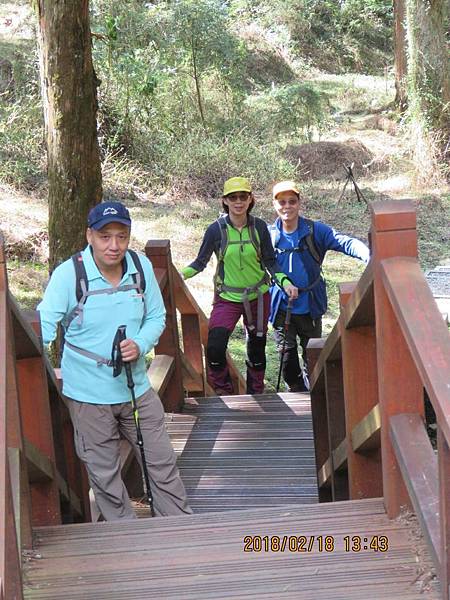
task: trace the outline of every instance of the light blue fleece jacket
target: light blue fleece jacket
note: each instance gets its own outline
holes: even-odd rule
[[[145,393],[151,386],[146,372],[144,357],[157,343],[165,325],[165,309],[160,290],[150,262],[145,256],[139,255],[146,281],[144,315],[144,302],[136,289],[89,296],[84,306],[82,324],[76,316],[69,326],[65,336],[66,340],[73,345],[110,359],[114,337],[119,326],[126,325],[126,336],[136,342],[140,350],[140,358],[132,364],[136,398]],[[64,395],[77,401],[98,404],[114,404],[129,401],[130,395],[124,370],[117,378],[113,378],[113,368],[106,365],[97,366],[95,361],[80,354],[65,346],[61,363]],[[42,301],[37,308],[40,313],[43,341],[46,345],[55,339],[58,325],[77,306],[75,272],[73,262],[69,259],[56,268],[51,277]],[[88,281],[88,291],[114,288],[101,274],[93,258],[89,245],[82,253]],[[132,275],[138,272],[128,251],[126,257],[126,270],[119,285],[133,284]]]

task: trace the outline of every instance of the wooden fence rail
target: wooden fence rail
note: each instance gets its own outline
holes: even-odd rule
[[[166,327],[155,349],[156,361],[150,368],[149,376],[153,383],[155,375],[160,380],[168,380],[167,387],[160,393],[166,412],[180,411],[185,395],[207,397],[215,394],[207,382],[204,360],[206,350],[208,331],[208,320],[171,261],[170,240],[147,241],[145,252],[152,263],[161,288],[167,313],[166,320]],[[233,362],[229,354],[226,355],[235,394],[245,393],[245,381]]]
[[[9,370],[12,353],[11,342],[11,322],[7,299],[8,289],[3,238],[0,236],[0,600],[12,598],[22,599],[22,583],[19,554],[19,543],[20,535],[17,534],[17,525],[14,511],[12,477],[8,451],[14,432],[9,424],[13,418],[12,411],[13,407],[10,398],[14,392],[10,387],[14,383],[11,379]],[[29,515],[25,515],[25,519],[29,521]],[[27,539],[28,544],[31,539]]]
[[[416,211],[408,201],[373,203],[372,208],[372,260],[357,284],[340,285],[341,315],[327,340],[317,340],[309,344],[308,351],[312,364],[311,391],[316,448],[316,461],[321,500],[355,499],[383,496],[388,517],[399,516],[402,506],[414,508],[429,546],[439,574],[445,599],[449,600],[450,486],[450,335],[417,261]],[[433,450],[424,421],[424,391],[431,402],[437,418],[437,456]]]

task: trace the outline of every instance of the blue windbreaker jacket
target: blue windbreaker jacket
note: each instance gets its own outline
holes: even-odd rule
[[[320,259],[320,265],[311,254],[304,241],[310,230],[304,218],[299,216],[297,230],[292,234],[286,235],[282,230],[282,224],[279,218],[269,227],[271,237],[277,256],[277,260],[283,272],[287,275],[294,285],[300,288],[305,288],[312,284],[318,279],[317,283],[309,291],[299,292],[299,296],[293,306],[293,314],[310,314],[313,319],[323,316],[327,309],[327,302],[326,283],[320,275],[322,263],[328,250],[334,250],[368,263],[370,256],[368,247],[359,240],[339,233],[329,226],[319,221],[313,221],[313,237]],[[271,296],[271,308],[270,321],[273,323],[279,309],[285,310],[287,305],[286,294],[277,286],[272,286],[270,290]],[[287,249],[300,246],[301,251],[289,252],[282,252],[283,249]]]

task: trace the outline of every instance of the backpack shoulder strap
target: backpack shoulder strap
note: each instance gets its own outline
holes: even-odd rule
[[[220,244],[218,256],[218,261],[221,262],[223,261],[224,255],[228,246],[228,240],[229,242],[228,234],[226,218],[222,216],[217,219],[220,232]]]
[[[84,294],[88,289],[88,279],[81,252],[76,252],[71,258],[74,266],[76,282],[75,289],[76,298],[78,304],[82,298]],[[83,292],[82,282],[84,282],[84,290]]]
[[[248,217],[248,223],[249,233],[250,239],[257,253],[258,259],[261,259],[261,247],[260,240],[257,234],[255,218],[251,213]]]
[[[304,239],[304,240],[309,251],[315,261],[319,264],[321,264],[321,258],[317,247],[315,243],[314,236],[314,221],[310,220],[311,219],[303,218],[308,227],[309,231],[308,235]]]
[[[138,285],[140,293],[144,293],[146,288],[146,282],[144,273],[141,261],[138,254],[134,250],[128,249],[128,251],[139,274],[133,274],[133,280],[136,285]]]
[[[280,237],[279,232],[276,226],[277,225],[271,225],[269,229],[270,236],[273,248],[276,250],[279,242]]]

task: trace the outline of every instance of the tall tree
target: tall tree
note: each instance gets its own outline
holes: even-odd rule
[[[91,38],[88,0],[37,0],[35,4],[38,12],[41,77],[48,160],[50,270],[85,244],[86,217],[90,208],[102,199],[101,171],[96,124],[97,101],[96,90],[97,82],[93,68],[91,52]]]
[[[439,153],[439,138],[447,146],[450,132],[450,69],[446,39],[449,15],[448,10],[448,0],[406,0],[407,16],[408,62],[408,100],[410,117],[417,136],[416,148],[435,146]]]
[[[395,102],[403,112],[407,108],[407,64],[406,41],[406,13],[405,0],[394,0],[394,44],[395,66],[395,81],[396,93]]]

